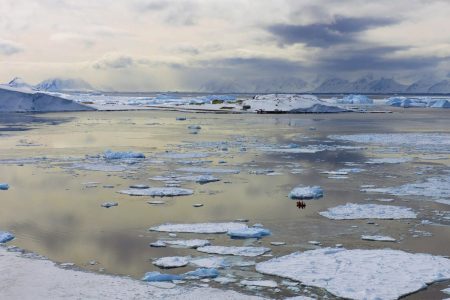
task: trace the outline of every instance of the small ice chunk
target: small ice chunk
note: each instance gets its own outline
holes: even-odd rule
[[[323,197],[323,190],[321,187],[317,186],[301,186],[294,188],[289,194],[289,198],[294,199],[317,199]]]
[[[174,256],[172,257],[165,257],[157,259],[153,262],[153,264],[161,268],[174,268],[186,266],[189,262],[189,258],[188,257]]]
[[[198,269],[183,274],[183,277],[186,278],[192,277],[199,278],[215,278],[219,276],[219,272],[214,268],[198,268]]]
[[[163,274],[159,272],[147,272],[142,279],[143,281],[152,282],[162,282],[178,280],[182,280],[183,278],[182,276],[170,274]]]
[[[222,276],[220,277],[218,277],[214,279],[214,281],[219,283],[222,284],[227,284],[236,282],[237,280],[233,278]]]
[[[270,248],[262,247],[247,247],[227,246],[207,246],[203,247],[200,247],[196,249],[201,252],[213,254],[228,255],[245,256],[249,257],[253,257],[261,255],[267,252],[271,251],[271,249]]]
[[[254,228],[247,228],[239,230],[231,230],[226,233],[232,238],[236,239],[257,238],[261,238],[265,236],[271,235],[271,233],[268,229],[260,228],[256,228],[252,227]]]
[[[416,213],[410,208],[399,206],[382,205],[374,204],[361,204],[347,203],[347,204],[331,208],[323,212],[319,212],[319,214],[330,219],[337,220],[364,219],[412,219],[416,218]]]
[[[389,236],[375,235],[362,235],[361,238],[363,240],[373,241],[390,242],[395,242],[396,240],[396,239]]]
[[[201,128],[201,126],[197,125],[190,125],[189,124],[188,129],[195,130],[200,130]]]
[[[151,201],[147,201],[148,204],[155,205],[161,205],[165,204],[165,201],[153,200]]]
[[[446,288],[446,289],[441,290],[441,292],[445,293],[446,294],[450,295],[450,288]]]
[[[276,282],[272,280],[243,280],[239,282],[242,283],[240,284],[247,286],[254,286],[265,287],[274,288],[278,286],[277,282]]]
[[[179,121],[185,121],[186,119],[186,117],[177,117],[176,120]]]
[[[9,189],[9,185],[6,183],[0,183],[0,190],[8,190]]]
[[[151,247],[159,248],[166,247],[166,243],[164,241],[160,240],[157,241],[149,244],[150,248]]]
[[[317,245],[321,245],[322,244],[318,241],[308,241],[309,244],[315,245],[319,246]]]
[[[0,231],[0,244],[8,242],[14,239],[15,237],[12,233],[3,231]]]
[[[181,224],[163,224],[158,226],[152,227],[148,230],[154,231],[167,232],[197,233],[203,233],[207,234],[218,233],[225,233],[231,230],[239,230],[248,228],[248,226],[244,224],[235,222],[230,222],[226,223],[203,223]]]
[[[133,185],[130,185],[129,188],[134,189],[148,189],[149,187],[148,185],[142,184],[137,184]]]
[[[286,245],[286,242],[270,242],[271,245],[278,246]]]
[[[159,188],[136,189],[131,189],[119,191],[119,193],[126,194],[133,196],[158,196],[162,197],[183,196],[192,195],[193,191],[189,189],[178,188],[172,187],[161,187]]]
[[[106,202],[104,203],[103,204],[102,202],[101,207],[108,208],[118,206],[118,203],[116,202]]]
[[[198,207],[203,207],[204,205],[200,203],[195,203],[197,204],[193,204],[193,207],[200,208]]]
[[[117,152],[109,150],[107,150],[103,153],[103,157],[108,160],[121,159],[140,159],[145,158],[145,155],[143,153],[137,152],[127,151],[129,152]]]
[[[177,246],[181,248],[196,248],[204,246],[210,245],[210,242],[208,240],[198,239],[193,239],[191,240],[168,240],[164,241],[164,243],[170,245]]]

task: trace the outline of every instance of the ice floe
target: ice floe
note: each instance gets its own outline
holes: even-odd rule
[[[190,260],[190,263],[199,267],[204,268],[217,268],[215,269],[228,267],[232,264],[225,258],[216,256],[211,256],[209,257],[197,258]]]
[[[183,196],[192,195],[193,191],[189,189],[178,188],[174,187],[160,187],[158,188],[136,189],[131,189],[119,191],[119,193],[125,194],[133,196],[157,196],[162,197]]]
[[[165,282],[170,281],[181,280],[184,278],[183,277],[179,275],[167,274],[163,274],[159,272],[153,271],[155,272],[148,272],[144,275],[142,279],[143,281],[152,282]]]
[[[228,255],[245,256],[249,257],[253,257],[261,255],[267,252],[271,251],[271,249],[266,247],[246,247],[226,246],[207,246],[203,247],[200,247],[196,249],[201,252],[213,254]]]
[[[164,240],[163,242],[168,245],[176,246],[182,248],[196,248],[204,246],[210,245],[210,242],[208,240],[198,239],[193,239],[189,240]]]
[[[150,228],[151,231],[169,232],[192,233],[201,233],[208,234],[221,233],[225,233],[232,230],[241,230],[249,228],[245,224],[234,222],[228,222],[224,223],[203,223],[181,224],[164,224]]]
[[[375,235],[362,235],[361,238],[363,240],[374,241],[391,242],[395,242],[396,240],[396,239],[389,236]]]
[[[0,183],[0,190],[8,190],[9,188],[9,184],[5,183]]]
[[[165,257],[159,258],[153,261],[153,264],[161,268],[174,268],[186,266],[189,262],[189,257],[174,256],[172,257]]]
[[[370,160],[366,161],[366,164],[395,164],[404,163],[412,161],[412,159],[411,158],[407,158],[404,157],[400,158],[380,158],[368,159]]]
[[[294,188],[289,194],[289,198],[294,199],[317,199],[323,197],[323,190],[321,187],[317,186],[301,186]]]
[[[276,282],[272,280],[243,280],[239,282],[241,283],[240,284],[247,286],[256,286],[263,287],[274,288],[278,286],[277,282]]]
[[[315,250],[299,252],[256,264],[256,270],[261,273],[283,277],[299,281],[303,284],[325,289],[336,296],[351,299],[395,299],[422,289],[433,282],[450,279],[450,260],[439,256],[434,256],[427,254],[413,254],[402,251],[386,249],[378,250],[348,250],[341,248],[324,248]]]
[[[103,153],[103,157],[108,160],[121,159],[141,159],[145,158],[145,155],[143,153],[137,152],[128,151],[126,152],[117,152],[109,150],[107,150]]]
[[[122,172],[127,170],[127,166],[125,165],[119,165],[103,163],[75,163],[69,168],[73,169],[77,169],[91,171],[112,172]]]
[[[12,233],[3,231],[0,231],[0,244],[3,243],[5,243],[14,239],[15,237]]]
[[[193,278],[215,278],[219,276],[219,272],[214,268],[198,268],[198,269],[183,274],[183,278],[188,278],[186,279]]]
[[[108,208],[118,206],[118,203],[116,202],[106,202],[104,203],[103,204],[102,202],[101,207]]]
[[[271,234],[270,230],[263,228],[258,228],[252,227],[254,228],[248,228],[236,230],[229,230],[227,233],[230,237],[236,239],[257,238],[261,238],[265,236],[271,235]]]
[[[364,219],[411,219],[416,218],[416,213],[410,208],[399,206],[382,205],[374,204],[360,204],[349,203],[331,208],[323,212],[319,212],[319,214],[330,219],[337,220]]]

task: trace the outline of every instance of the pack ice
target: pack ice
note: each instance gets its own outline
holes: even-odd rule
[[[374,204],[362,204],[346,203],[348,204],[337,206],[338,207],[329,208],[327,211],[319,212],[319,214],[330,219],[337,220],[366,219],[411,219],[416,218],[416,213],[410,208],[399,206],[384,205]]]
[[[315,250],[298,252],[256,264],[256,270],[261,273],[283,277],[298,281],[303,284],[322,288],[339,297],[350,299],[396,299],[424,288],[433,282],[450,279],[450,260],[442,257],[425,254],[413,254],[398,250],[385,249],[375,250],[363,250],[359,249],[349,250],[342,248],[324,248]]]

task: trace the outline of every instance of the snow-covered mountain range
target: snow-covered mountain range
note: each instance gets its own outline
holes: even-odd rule
[[[45,80],[34,86],[25,82],[21,77],[15,77],[10,81],[6,85],[13,88],[23,88],[31,90],[49,92],[91,92],[96,90],[89,84],[85,81],[81,79],[73,78],[53,78]]]

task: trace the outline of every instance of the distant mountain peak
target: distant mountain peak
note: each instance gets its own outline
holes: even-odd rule
[[[14,77],[11,81],[9,81],[7,85],[14,88],[32,88],[32,86],[24,81],[22,78],[18,77]]]
[[[75,78],[52,78],[45,80],[40,83],[36,85],[36,89],[44,91],[56,92],[61,91],[93,91],[94,89],[90,84],[85,81],[81,79]]]

